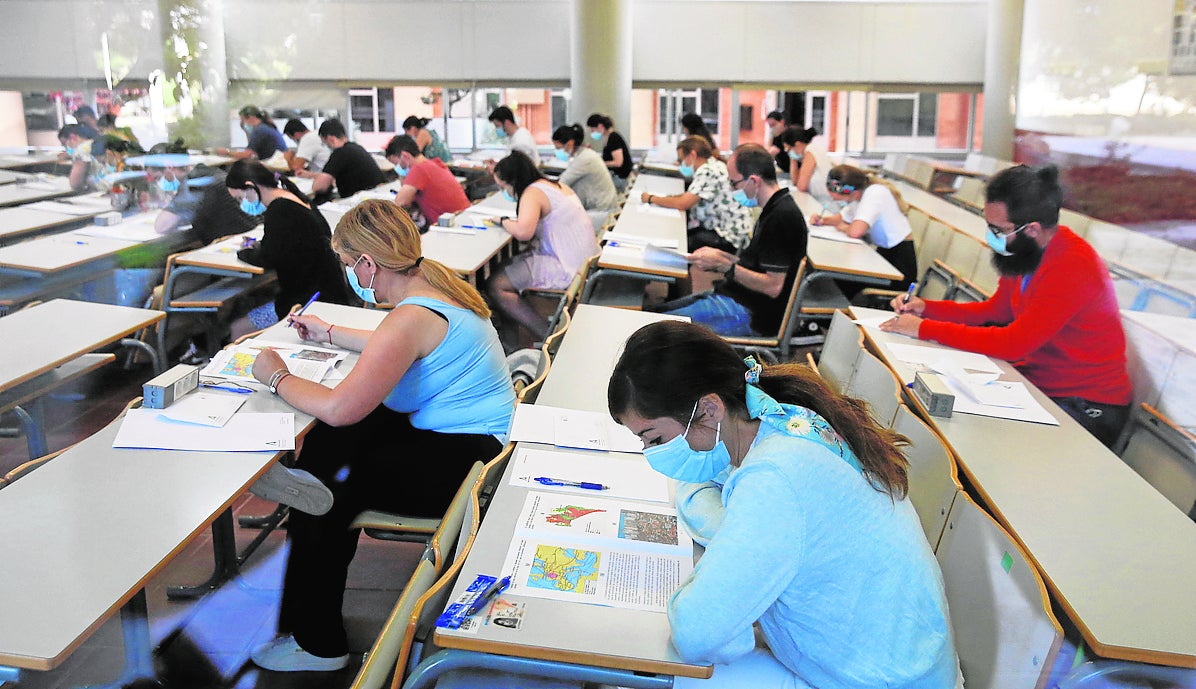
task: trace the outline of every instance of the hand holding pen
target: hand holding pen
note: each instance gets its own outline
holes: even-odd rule
[[[890,302],[890,306],[895,313],[900,314],[911,314],[920,316],[924,310],[925,304],[924,300],[913,295],[917,287],[917,283],[911,283],[906,293],[896,297]]]
[[[293,313],[288,315],[288,327],[296,327],[296,318],[303,315],[307,308],[318,299],[321,294],[321,291],[316,291],[307,301],[303,306]]]

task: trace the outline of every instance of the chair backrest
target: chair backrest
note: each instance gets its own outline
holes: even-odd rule
[[[485,464],[478,460],[471,467],[451,501],[430,541],[437,573],[445,568],[445,562],[450,552],[454,551],[457,540],[460,534],[463,522],[466,518],[471,497],[476,491],[485,469]]]
[[[817,366],[820,376],[836,391],[843,392],[848,386],[855,371],[858,359],[863,351],[863,336],[861,330],[846,313],[839,311],[832,315],[831,323],[827,331]]]
[[[1089,227],[1093,219],[1091,217],[1076,211],[1064,208],[1060,210],[1059,224],[1066,226],[1080,236],[1086,236]]]
[[[874,420],[882,426],[891,427],[896,411],[900,403],[901,384],[890,368],[870,352],[862,351],[856,365],[855,372],[843,394],[865,400],[869,403],[870,412]]]
[[[952,240],[943,259],[944,263],[953,269],[961,276],[969,276],[974,274],[978,260],[986,259],[989,252],[986,246],[966,235],[958,234]]]
[[[971,274],[962,276],[966,278],[985,293],[990,295],[995,293],[999,284],[1000,275],[993,263],[991,257],[987,252],[983,252]]]
[[[1140,232],[1130,231],[1126,241],[1126,245],[1119,262],[1123,265],[1138,273],[1156,280],[1163,280],[1174,260],[1179,257],[1177,245],[1164,239]]]
[[[552,361],[571,323],[571,313],[567,310],[562,313],[562,318],[557,324],[557,328],[545,341],[541,348],[539,362],[535,378],[530,383],[516,390],[519,403],[534,404],[551,368]]]
[[[1062,641],[1062,629],[1053,614],[1043,581],[1025,553],[1003,528],[987,514],[963,491],[956,495],[936,556],[942,571],[955,641],[965,685],[969,689],[1034,689],[1044,684]]]
[[[927,225],[923,241],[916,248],[918,271],[923,272],[937,260],[941,260],[946,256],[948,248],[955,234],[954,230],[940,221],[931,219]]]
[[[1132,232],[1124,227],[1103,221],[1093,220],[1089,225],[1085,238],[1105,261],[1118,261],[1122,257]]]
[[[1118,453],[1122,460],[1171,502],[1190,516],[1196,514],[1196,437],[1181,428],[1149,404],[1141,404],[1135,408],[1118,444]]]
[[[957,190],[953,195],[956,200],[972,208],[983,208],[985,196],[985,183],[982,179],[970,177],[960,177]]]
[[[911,236],[916,246],[921,244],[925,235],[926,229],[930,219],[928,215],[921,210],[911,206],[907,214],[907,219],[911,228]]]
[[[350,689],[379,689],[384,686],[392,671],[401,675],[397,668],[401,657],[403,667],[410,652],[414,636],[413,616],[416,612],[416,604],[436,581],[436,572],[429,551],[420,560],[373,646],[367,654],[361,668]]]
[[[948,266],[939,261],[935,261],[924,271],[922,279],[919,283],[917,290],[918,296],[929,300],[948,300],[958,281],[958,274]]]
[[[951,297],[954,301],[964,303],[971,303],[984,301],[988,299],[991,295],[965,279],[961,278],[957,283],[951,293]]]
[[[892,429],[910,439],[910,445],[904,449],[908,462],[909,491],[908,497],[917,513],[928,542],[933,550],[937,551],[941,537],[957,493],[961,490],[955,463],[942,438],[904,404],[900,404],[896,412]]]

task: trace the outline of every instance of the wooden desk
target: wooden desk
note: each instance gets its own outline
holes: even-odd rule
[[[40,234],[56,228],[65,228],[73,224],[80,224],[91,221],[91,217],[82,217],[55,212],[35,209],[22,206],[0,208],[0,244],[6,244]]]
[[[571,603],[523,596],[528,609],[519,631],[488,625],[473,633],[435,628],[435,643],[449,648],[650,673],[706,678],[712,674],[712,666],[683,663],[670,641],[671,628],[665,613]],[[584,305],[580,305],[539,397],[538,403],[606,413],[606,382],[627,337],[644,325],[670,317]],[[502,567],[527,490],[509,484],[510,465],[499,485],[450,599],[455,599],[479,573],[495,573]]]
[[[678,252],[685,253],[687,249],[687,236],[685,215],[682,211],[678,217],[666,217],[653,208],[629,199],[611,232],[640,238],[658,245],[674,243]],[[679,279],[688,276],[688,269],[663,265],[645,260],[642,255],[629,255],[618,249],[618,244],[604,246],[598,264],[599,268],[645,275],[657,278]]]
[[[960,465],[996,517],[1027,550],[1054,595],[1095,653],[1103,657],[1196,668],[1196,599],[1190,589],[1196,577],[1196,525],[1031,384],[1033,396],[1061,423],[1058,427],[957,413],[949,419],[928,417],[947,442]],[[909,339],[864,327],[865,337],[885,359],[884,343]],[[998,361],[1005,380],[1025,380],[1008,363]],[[905,382],[912,380],[912,372],[898,361],[888,363]],[[879,316],[886,312],[853,308],[858,317]]]
[[[4,169],[0,169],[0,185],[9,184],[16,182],[25,178],[24,174],[19,173]]]
[[[30,151],[25,154],[0,154],[0,169],[21,169],[45,165],[61,163],[65,164],[70,161],[60,160],[58,151]]]
[[[26,405],[25,411],[30,417],[25,427],[31,457],[47,453],[42,422],[42,409],[38,401],[43,394],[99,366],[70,367],[72,362],[95,350],[108,346],[135,332],[156,322],[164,316],[163,312],[103,304],[58,299],[22,310],[0,319],[0,395],[20,389],[19,400],[9,400],[11,406]],[[37,380],[35,385],[23,385]]]
[[[837,279],[885,285],[892,281],[902,279],[902,274],[897,270],[870,245],[845,242],[809,236],[807,246],[807,258],[812,271],[827,274]]]
[[[645,192],[655,195],[674,195],[682,193],[685,189],[685,181],[677,177],[667,176],[645,172],[636,176],[629,193],[629,200],[632,195],[637,197]]]

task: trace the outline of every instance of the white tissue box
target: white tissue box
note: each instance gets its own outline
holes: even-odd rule
[[[123,218],[122,214],[117,211],[112,211],[110,212],[102,213],[94,217],[94,224],[102,226],[108,226],[118,224],[122,222]]]
[[[439,217],[437,221],[437,225],[443,227],[451,227],[456,216],[456,213],[442,213]]]

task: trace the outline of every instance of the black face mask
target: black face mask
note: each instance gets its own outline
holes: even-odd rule
[[[1044,249],[1022,231],[1006,243],[1006,250],[1013,255],[1007,256],[993,253],[991,258],[993,266],[1001,275],[1010,276],[1029,275],[1040,265]]]

